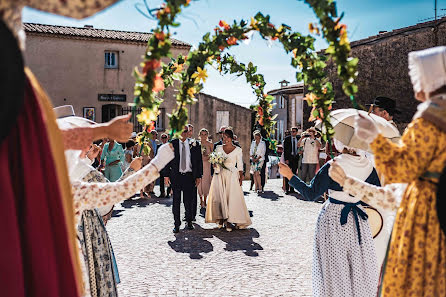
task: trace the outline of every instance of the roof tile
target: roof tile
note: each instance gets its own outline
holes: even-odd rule
[[[137,42],[147,42],[152,35],[151,33],[135,32],[123,31],[100,29],[93,28],[87,27],[74,27],[64,26],[50,25],[31,23],[25,23],[23,24],[25,32],[30,33],[36,33],[49,34],[70,36],[77,37],[81,37],[102,39],[117,40]],[[191,47],[191,45],[185,42],[173,39],[171,37],[172,45],[177,46]]]

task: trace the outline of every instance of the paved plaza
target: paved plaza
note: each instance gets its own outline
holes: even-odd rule
[[[230,232],[218,229],[215,224],[205,224],[203,215],[198,216],[194,230],[184,230],[184,223],[179,234],[172,234],[173,216],[171,210],[172,199],[158,199],[154,198],[143,200],[135,198],[116,205],[113,217],[107,226],[119,268],[121,282],[118,286],[120,296],[306,296],[312,296],[311,278],[312,249],[315,223],[322,204],[302,201],[294,195],[285,195],[281,189],[282,180],[269,180],[262,197],[248,191],[250,182],[244,182],[243,187],[246,194],[246,200],[253,222],[249,229]]]

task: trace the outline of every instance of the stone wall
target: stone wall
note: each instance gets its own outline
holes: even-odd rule
[[[216,117],[217,111],[229,111],[229,125],[233,127],[234,135],[235,133],[243,151],[243,161],[246,165],[246,173],[245,177],[249,177],[249,152],[251,141],[251,110],[249,109],[232,103],[204,93],[199,93],[197,102],[189,107],[189,121],[194,127],[194,137],[198,137],[199,130],[202,128],[208,129],[214,143],[219,140],[218,129],[216,126],[217,116]]]
[[[424,49],[440,45],[446,45],[446,18],[442,18],[436,22],[432,21],[384,33],[351,43],[352,51],[352,57],[359,57],[358,71],[359,73],[357,81],[359,91],[356,97],[359,103],[364,105],[372,102],[376,96],[386,96],[397,100],[397,107],[402,113],[394,117],[395,122],[403,124],[410,122],[413,115],[419,102],[415,100],[412,86],[408,73],[408,53],[412,51]],[[336,93],[334,108],[348,108],[352,107],[350,100],[342,91],[340,80],[336,78],[336,70],[331,62],[327,68],[329,80],[333,82]],[[309,113],[308,108],[305,112]]]

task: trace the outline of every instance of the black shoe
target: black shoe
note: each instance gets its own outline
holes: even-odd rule
[[[184,217],[182,221],[186,221],[186,217]]]
[[[164,193],[163,193],[159,195],[158,198],[165,198],[166,197]]]
[[[187,229],[189,230],[193,230],[194,228],[193,224],[191,223],[193,222],[188,222],[187,225]]]
[[[288,194],[286,195],[290,194],[290,191],[285,191],[285,194]]]
[[[175,226],[173,229],[173,233],[179,233],[180,229],[179,231],[179,227]]]

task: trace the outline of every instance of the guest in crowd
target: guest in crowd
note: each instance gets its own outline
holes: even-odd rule
[[[298,133],[298,127],[292,127],[290,136],[285,137],[283,147],[283,152],[285,163],[290,167],[293,172],[293,174],[297,174],[299,163],[300,156],[299,151],[299,144],[300,136]],[[293,188],[289,186],[289,180],[285,178],[285,193],[288,194],[295,191]]]
[[[107,143],[104,146],[101,156],[101,160],[104,164],[105,169],[104,170],[104,174],[107,179],[112,182],[116,181],[121,177],[122,173],[122,164],[125,160],[124,155],[124,151],[121,145],[112,139],[108,139]]]
[[[257,130],[253,132],[254,139],[251,144],[250,151],[250,157],[251,169],[250,171],[253,176],[255,185],[255,191],[259,193],[263,191],[261,183],[261,170],[265,161],[266,146],[264,141],[262,139],[260,131]]]
[[[263,165],[260,172],[261,184],[262,193],[264,189],[267,179],[266,170],[267,172],[267,164],[269,160],[269,155],[271,154],[270,145],[270,141],[268,140],[267,133],[267,132],[262,126],[260,130],[261,132],[262,140],[265,144],[265,152]]]
[[[124,161],[122,170],[124,171],[128,169],[133,159],[133,151],[135,144],[135,142],[134,141],[130,139],[125,143],[125,147],[126,149],[124,151],[125,160]]]
[[[301,179],[307,182],[311,181],[315,175],[317,165],[319,161],[319,151],[321,147],[321,143],[316,137],[316,130],[313,128],[311,128],[306,131],[298,142],[298,146],[303,148],[302,151],[302,170]]]
[[[171,189],[170,186],[168,186],[167,191],[167,195],[166,192],[164,178],[167,176],[164,176],[162,172],[161,172],[159,180],[160,190],[160,196],[157,198],[165,198],[170,196]],[[168,141],[168,136],[166,133],[162,133],[160,139],[161,137],[161,142],[162,143],[158,144],[158,150],[164,143],[165,145]]]
[[[292,186],[308,200],[314,200],[327,191],[330,198],[324,204],[316,224],[313,258],[313,296],[376,296],[378,285],[379,274],[373,239],[364,209],[362,208],[360,199],[344,192],[342,187],[328,175],[331,162],[325,164],[311,181],[309,185],[294,174],[287,164],[280,163],[280,173],[289,179]],[[376,185],[380,185],[377,173],[368,159],[358,154],[358,150],[344,146],[341,142],[337,142],[338,150],[344,153],[334,159],[342,168],[348,168],[348,173],[360,180]]]
[[[391,123],[396,127],[397,127],[394,121],[393,120],[394,115],[396,114],[400,114],[401,113],[396,107],[396,101],[393,99],[387,97],[381,96],[377,96],[374,100],[372,104],[369,104],[371,109],[370,111],[374,114],[379,116],[385,119]]]
[[[192,124],[189,124],[187,125],[188,129],[188,137],[189,139],[193,139],[194,127]]]
[[[356,122],[356,137],[369,143],[374,154],[376,167],[379,173],[383,175],[387,183],[409,183],[397,212],[392,233],[380,292],[382,296],[446,296],[446,236],[440,225],[437,204],[443,198],[436,194],[439,188],[445,188],[439,182],[446,165],[446,96],[446,71],[444,67],[446,60],[446,47],[442,46],[409,53],[409,75],[411,79],[416,99],[422,102],[418,107],[418,111],[398,144],[393,143],[382,136],[374,122],[363,117],[358,118]]]
[[[209,162],[209,157],[210,153],[214,150],[212,142],[209,141],[208,138],[209,133],[207,129],[203,128],[200,131],[199,135],[201,147],[202,155],[203,169],[203,173],[202,180],[198,187],[198,194],[200,197],[200,205],[202,209],[206,207],[207,196],[209,195],[209,191],[212,177],[211,176],[211,165]]]

